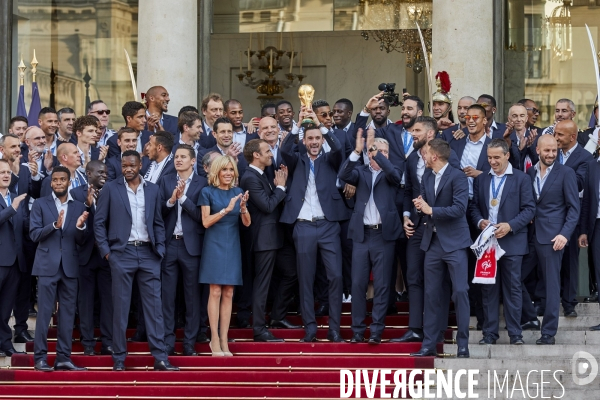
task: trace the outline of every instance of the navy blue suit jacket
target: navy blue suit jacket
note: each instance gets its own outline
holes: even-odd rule
[[[281,189],[276,187],[273,181],[269,181],[265,173],[261,174],[253,168],[249,167],[246,173],[240,180],[240,187],[245,191],[249,192],[248,208],[252,221],[250,226],[251,240],[251,247],[252,251],[260,251],[277,250],[283,246],[283,230],[281,224],[278,222],[281,215],[282,203],[286,196],[286,192]]]
[[[467,177],[463,172],[448,165],[441,178],[436,197],[435,190],[435,175],[431,173],[423,174],[421,188],[421,197],[433,208],[432,215],[426,215],[426,226],[420,249],[426,251],[430,248],[434,225],[442,248],[446,253],[469,247],[471,243],[469,227],[466,216],[469,197]]]
[[[114,134],[107,140],[107,144],[109,147],[107,158],[111,158],[113,157],[120,156],[121,152],[121,148],[119,146],[117,141],[118,139],[118,135]],[[153,132],[145,130],[144,129],[138,137],[138,140],[140,140],[142,152],[143,152],[145,146],[148,142]]]
[[[104,161],[107,167],[107,182],[115,180],[123,177],[121,163],[121,155],[120,153],[115,157],[108,158]],[[146,157],[141,157],[142,165],[140,170],[140,174],[144,175],[148,168],[150,164],[150,160]]]
[[[79,248],[79,262],[81,266],[88,264],[95,244],[95,238],[93,234],[88,234],[84,244]],[[72,189],[70,193],[74,200],[78,201],[85,204],[87,202],[88,186],[86,185]],[[94,220],[96,205],[93,205],[87,209],[89,214],[86,223],[89,232],[93,233]]]
[[[597,221],[598,207],[600,200],[599,192],[600,180],[600,163],[595,159],[591,159],[587,164],[587,172],[585,181],[584,194],[582,203],[580,223],[581,223],[581,233],[587,235],[591,247],[591,243],[594,238],[594,233],[595,225]]]
[[[487,154],[487,147],[491,140],[489,136],[485,136],[485,140],[475,169],[484,172],[488,172],[491,168],[488,161]],[[450,143],[450,147],[455,151],[460,162],[461,161],[468,140],[470,139],[468,133],[465,138],[458,140],[454,140]],[[509,151],[510,156],[509,161],[514,169],[519,169],[520,159],[520,151],[513,141]],[[502,134],[505,133],[503,129]]]
[[[174,157],[167,161],[158,178],[155,184],[159,185],[162,178],[163,177],[170,174],[176,173],[174,165]],[[142,156],[142,167],[140,171],[140,175],[144,176],[148,170],[152,162],[147,156]]]
[[[175,116],[170,115],[165,113],[163,113],[163,129],[168,132],[172,134],[174,136],[178,134],[178,118]]]
[[[347,219],[347,209],[336,185],[337,174],[343,161],[343,151],[341,145],[336,135],[327,134],[323,136],[332,150],[328,153],[322,153],[314,162],[317,191],[321,206],[327,220],[332,221],[342,221]],[[289,171],[288,182],[291,175],[291,184],[288,185],[284,208],[281,218],[281,222],[292,224],[296,221],[302,207],[309,179],[310,165],[308,155],[302,155],[294,149],[294,142],[297,135],[288,134],[282,144],[280,151]]]
[[[524,255],[529,252],[528,239],[528,225],[532,220],[535,214],[535,203],[530,178],[522,171],[513,168],[513,174],[507,174],[503,186],[497,219],[498,223],[505,222],[509,224],[512,231],[502,238],[498,239],[498,243],[505,252],[507,256]],[[484,172],[474,179],[473,200],[470,205],[469,212],[472,225],[478,227],[479,220],[489,220],[490,190],[492,175]]]
[[[205,120],[203,120],[202,125],[202,131],[200,135],[200,144],[202,148],[207,149],[211,148],[217,145],[216,139],[212,133],[212,127],[208,127]]]
[[[573,169],[564,166],[557,162],[554,162],[552,169],[547,177],[540,196],[536,201],[536,211],[534,223],[535,227],[535,236],[539,244],[552,244],[552,239],[559,234],[563,236],[569,240],[574,231],[579,219],[580,207],[580,203],[578,195],[577,178]],[[536,184],[536,169],[532,167],[527,172],[531,179],[533,189]],[[535,188],[533,192],[535,195]]]
[[[3,196],[0,196],[0,245],[2,248],[2,257],[0,257],[0,267],[12,267],[18,260],[20,265],[25,262],[22,250],[23,232],[23,225],[21,208],[27,208],[28,204],[27,199],[24,199],[16,210],[11,206],[7,205]],[[10,191],[11,200],[18,196],[16,193]]]
[[[443,130],[441,136],[442,139],[449,143],[456,140],[453,135],[454,132],[459,129],[460,124],[457,124]],[[463,133],[467,136],[469,135],[468,130],[466,127],[462,129]]]
[[[131,231],[132,223],[132,213],[124,178],[105,183],[97,202],[94,225],[94,231],[100,252],[103,258],[112,252],[123,251],[127,245]],[[151,244],[153,250],[160,258],[164,257],[165,251],[165,230],[161,212],[161,198],[158,186],[146,181],[144,189],[146,223]]]
[[[66,218],[61,229],[55,229],[53,225],[58,220],[58,212],[52,195],[38,199],[34,203],[31,211],[30,224],[30,236],[33,242],[38,242],[32,274],[38,276],[54,276],[58,271],[61,264],[66,276],[70,278],[79,278],[79,246],[84,245],[87,233],[87,227],[83,230],[77,229],[76,224],[79,217],[87,210],[84,204],[78,201],[69,201]]]
[[[581,146],[578,145],[573,151],[567,160],[563,165],[570,167],[575,171],[577,178],[577,186],[579,191],[584,190],[588,164],[593,158],[591,154]],[[561,156],[557,155],[557,160]]]
[[[397,166],[393,165],[385,156],[378,152],[374,159],[376,163],[380,166],[382,171],[377,176],[373,186],[372,173],[368,165],[359,165],[357,161],[346,161],[338,176],[342,180],[356,187],[356,198],[354,210],[351,216],[348,228],[348,238],[360,243],[364,241],[364,213],[372,191],[374,201],[381,218],[383,240],[394,241],[400,237],[402,230],[402,225],[395,202],[397,188],[401,181],[401,174]]]
[[[191,256],[200,256],[202,252],[203,241],[199,238],[206,232],[202,222],[201,208],[197,206],[201,191],[207,184],[207,179],[194,173],[190,184],[186,193],[186,199],[181,206],[178,200],[173,207],[167,207],[167,202],[171,197],[178,181],[177,173],[176,172],[162,176],[160,180],[160,184],[162,216],[164,221],[165,231],[165,246],[168,246],[173,236],[177,220],[178,212],[178,208],[182,206],[181,215],[181,221],[183,233],[183,239],[187,250]]]

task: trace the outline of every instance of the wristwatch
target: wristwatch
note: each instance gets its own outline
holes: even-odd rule
[[[370,113],[370,110],[366,105],[363,109],[364,112],[366,113]]]

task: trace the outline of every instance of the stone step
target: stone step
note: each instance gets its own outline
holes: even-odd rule
[[[597,315],[581,315],[575,318],[569,318],[565,317],[561,314],[559,317],[559,321],[558,330],[569,331],[578,331],[589,330],[590,327],[600,324],[600,313]],[[470,329],[474,330],[477,324],[477,320],[476,317],[472,316],[469,323]],[[506,325],[504,317],[501,315],[499,319],[499,324],[500,330],[504,330]],[[539,321],[543,321],[543,317],[538,317]]]
[[[600,304],[596,302],[597,303],[578,303],[575,308],[575,310],[580,317],[585,315],[590,316],[598,316],[600,319]],[[564,315],[564,310],[561,304],[560,309],[560,315]],[[503,315],[503,306],[501,303],[500,308],[500,314]]]
[[[495,345],[470,345],[469,348],[471,359],[486,359],[509,360],[511,365],[515,363],[511,360],[536,360],[545,363],[550,359],[559,359],[570,360],[574,354],[580,351],[585,351],[589,353],[597,359],[600,359],[600,347],[596,346],[590,346],[583,349],[581,344],[574,345],[570,344],[543,345],[517,345],[497,344]],[[444,344],[444,353],[456,355],[457,351],[457,345],[453,344]]]
[[[600,331],[570,330],[559,330],[555,338],[557,344],[578,345],[584,346],[591,345],[595,346],[600,345]],[[535,341],[541,337],[541,331],[523,331],[522,334],[525,345],[535,345]],[[481,331],[469,331],[469,345],[478,345],[479,341],[484,337]],[[510,344],[510,339],[506,330],[500,330],[497,344]],[[453,338],[455,341],[457,335],[457,331],[452,331]]]
[[[0,368],[2,367],[6,367],[11,366],[11,358],[9,357],[0,357]],[[26,351],[25,346],[27,346],[23,343],[13,343],[14,348],[18,351]]]

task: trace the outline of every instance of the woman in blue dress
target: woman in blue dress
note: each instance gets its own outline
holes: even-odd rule
[[[228,331],[231,317],[233,292],[236,285],[242,285],[242,264],[238,221],[241,217],[242,223],[246,226],[250,226],[251,220],[247,208],[248,192],[244,193],[239,187],[233,187],[238,177],[237,164],[235,159],[229,156],[219,156],[212,162],[208,178],[209,185],[202,190],[198,205],[201,206],[203,224],[206,230],[201,261],[199,283],[210,284],[210,293],[208,303],[208,314],[211,331],[211,339],[210,346],[213,356],[232,356],[228,348]]]

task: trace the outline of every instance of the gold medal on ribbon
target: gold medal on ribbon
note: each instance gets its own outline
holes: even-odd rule
[[[498,199],[495,198],[490,201],[492,202],[490,202],[492,207],[496,207],[497,206],[499,202]]]

